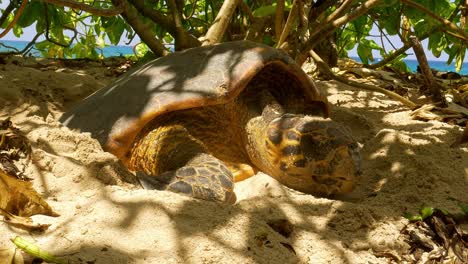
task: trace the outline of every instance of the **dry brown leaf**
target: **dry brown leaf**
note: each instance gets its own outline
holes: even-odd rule
[[[53,216],[58,216],[47,203],[33,188],[31,183],[19,180],[0,171],[0,208],[13,215],[27,217],[38,214]]]
[[[20,250],[14,247],[10,247],[12,248],[0,248],[0,264],[24,264],[24,260]]]
[[[22,217],[13,215],[2,209],[0,209],[0,215],[4,215],[4,222],[5,222],[12,226],[23,229],[33,232],[43,232],[49,228],[50,224],[38,224],[33,222],[31,218],[27,217]]]
[[[8,119],[0,121],[0,170],[11,176],[19,178],[23,180],[31,180],[24,175],[18,168],[13,161],[18,161],[22,158],[26,158],[25,162],[23,166],[25,166],[29,163],[31,155],[31,146],[27,138],[17,127],[13,126],[12,122]]]

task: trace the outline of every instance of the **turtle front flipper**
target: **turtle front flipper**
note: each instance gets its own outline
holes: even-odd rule
[[[201,153],[192,158],[185,166],[175,170],[165,172],[159,175],[148,175],[142,171],[137,172],[137,177],[144,188],[151,189],[166,190],[190,196],[196,198],[233,204],[236,200],[236,196],[233,190],[234,185],[233,180],[233,176],[224,163],[212,155]]]

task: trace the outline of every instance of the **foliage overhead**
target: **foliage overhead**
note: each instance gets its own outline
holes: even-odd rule
[[[180,50],[200,45],[212,39],[212,34],[221,34],[223,41],[248,39],[284,49],[300,63],[304,62],[310,49],[314,49],[324,59],[335,53],[341,57],[347,57],[350,50],[356,47],[358,55],[365,65],[374,62],[373,52],[377,52],[386,60],[380,64],[391,63],[401,69],[405,69],[401,62],[405,55],[405,51],[412,47],[408,38],[415,35],[419,40],[428,39],[428,49],[434,56],[439,57],[443,51],[449,55],[448,63],[455,62],[457,69],[461,68],[468,44],[468,27],[467,23],[468,3],[464,0],[439,0],[435,1],[417,0],[343,0],[339,1],[307,0],[303,1],[291,0],[272,1],[268,0],[230,0],[226,1],[212,0],[107,0],[101,1],[87,0],[81,1],[71,0],[11,0],[0,16],[0,26],[4,29],[13,24],[12,30],[16,37],[23,36],[25,27],[36,27],[37,37],[42,36],[42,41],[35,43],[35,47],[46,57],[78,57],[99,58],[103,56],[98,50],[108,44],[116,45],[122,42],[130,43],[137,35],[148,46],[138,45],[138,55],[150,50],[158,56],[166,55],[174,50]],[[404,44],[403,48],[395,46],[386,47],[383,41],[391,36],[399,37]],[[223,28],[209,32],[210,28],[223,23],[212,23],[227,16],[229,23]],[[375,26],[380,32],[378,36],[371,36],[371,30]],[[24,10],[19,10],[26,1]],[[14,22],[15,16],[20,13],[16,22]]]

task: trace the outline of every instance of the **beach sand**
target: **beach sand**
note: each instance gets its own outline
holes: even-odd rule
[[[60,215],[59,217],[33,216],[35,222],[52,224],[43,234],[35,234],[11,227],[4,223],[0,224],[0,247],[8,247],[12,245],[9,239],[18,235],[34,242],[47,251],[77,263],[346,263],[388,263],[397,260],[388,255],[403,256],[409,249],[400,232],[408,222],[403,216],[404,212],[416,213],[424,204],[454,212],[460,211],[456,203],[468,203],[468,146],[450,147],[462,131],[460,127],[437,121],[427,122],[412,120],[407,108],[381,94],[359,90],[333,81],[317,81],[317,85],[326,91],[332,107],[332,118],[349,126],[362,147],[363,172],[353,193],[332,199],[315,197],[286,188],[267,175],[259,174],[235,185],[239,202],[231,206],[193,199],[169,192],[144,190],[124,180],[132,182],[132,176],[123,169],[114,156],[103,151],[98,142],[85,133],[68,130],[57,121],[61,114],[87,95],[115,80],[117,67],[105,67],[97,63],[86,63],[78,67],[70,67],[45,61],[39,63],[33,59],[10,58],[0,65],[0,120],[11,117],[12,122],[24,132],[33,145],[32,162],[26,169],[26,176],[33,178],[34,187]],[[287,220],[291,234],[287,238],[269,226],[277,220]]]

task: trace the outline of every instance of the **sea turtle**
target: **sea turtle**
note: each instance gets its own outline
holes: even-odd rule
[[[289,187],[308,194],[327,195],[351,191],[359,168],[359,155],[357,145],[345,127],[327,118],[329,110],[327,100],[297,64],[282,51],[246,40],[184,50],[152,61],[127,74],[115,82],[91,95],[62,116],[61,120],[66,126],[88,132],[98,139],[105,149],[119,157],[129,169],[136,172],[138,178],[144,187],[172,191],[203,199],[234,203],[236,199],[233,189],[234,183],[254,175],[258,171],[262,171]]]

